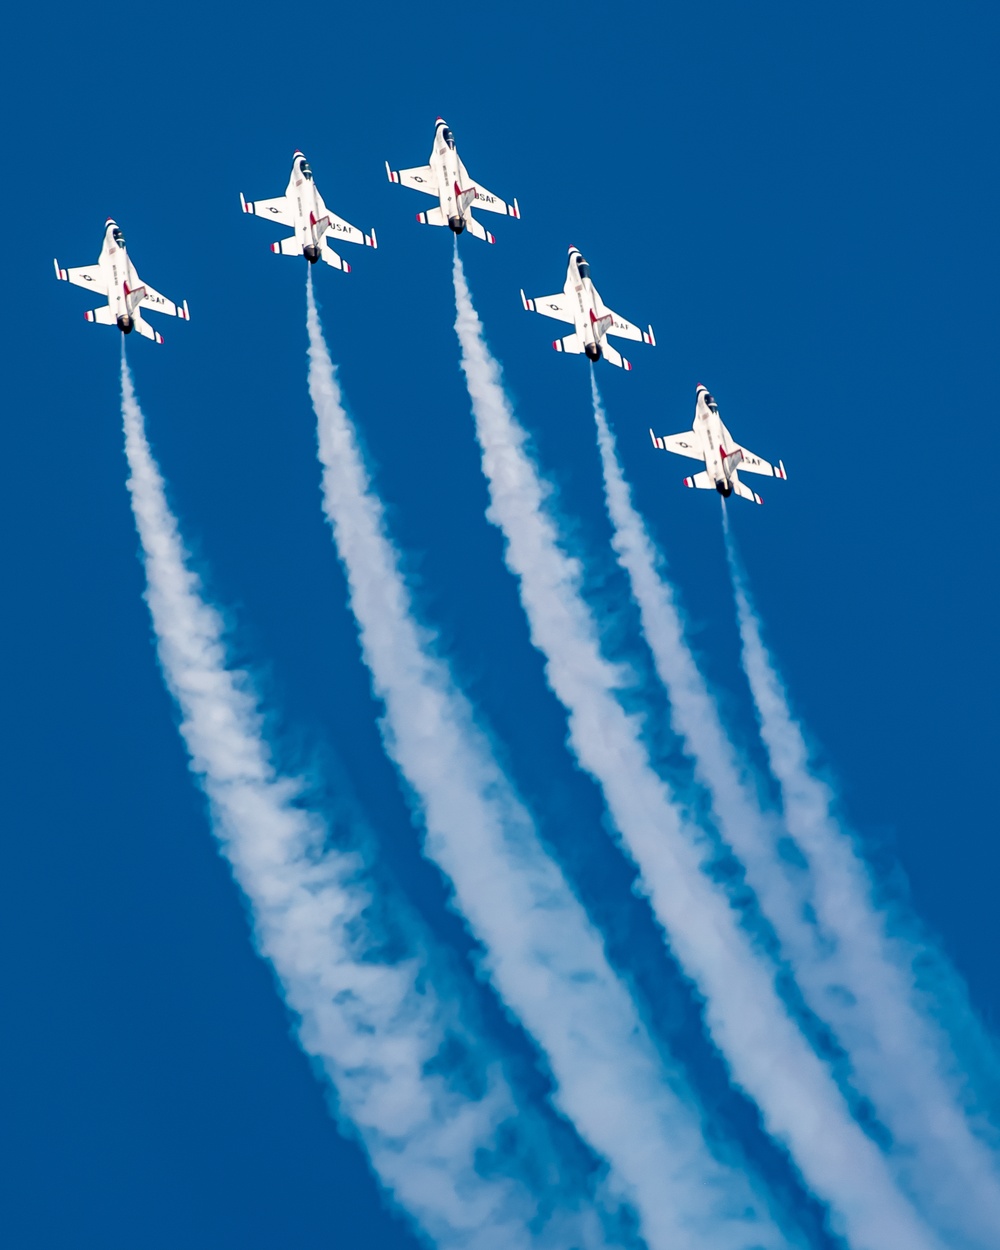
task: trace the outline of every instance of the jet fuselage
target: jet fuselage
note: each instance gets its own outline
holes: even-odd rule
[[[703,387],[698,388],[694,429],[700,440],[705,456],[706,471],[720,494],[727,499],[732,493],[731,472],[738,468],[739,458],[726,451],[722,423],[714,397]]]
[[[597,362],[602,356],[601,340],[610,324],[610,319],[601,317],[598,312],[604,307],[590,277],[590,266],[574,247],[570,252],[564,289],[574,316],[576,331],[582,341],[585,353],[592,362]]]
[[[320,259],[323,229],[317,229],[317,224],[324,215],[324,205],[319,197],[311,169],[304,155],[298,151],[294,154],[292,171],[286,193],[286,197],[295,214],[295,232],[301,243],[303,254],[311,265]]]
[[[127,251],[124,235],[112,218],[107,220],[103,246],[99,262],[107,277],[108,300],[118,327],[123,334],[130,334],[134,328],[134,316],[129,307],[128,295],[139,286]]]
[[[463,204],[462,192],[468,190],[460,186],[460,163],[453,134],[445,121],[439,117],[436,124],[433,151],[430,163],[438,181],[440,204],[451,229],[457,236],[466,229],[465,210],[468,204]]]

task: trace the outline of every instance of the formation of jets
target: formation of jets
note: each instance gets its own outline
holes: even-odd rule
[[[374,228],[369,235],[332,212],[322,198],[304,153],[295,151],[286,193],[273,199],[248,201],[239,193],[243,212],[266,218],[294,232],[271,244],[274,254],[304,257],[311,265],[321,259],[334,269],[350,272],[351,267],[334,248],[334,241],[378,247]],[[475,209],[520,219],[518,200],[508,203],[471,178],[458,152],[453,132],[443,118],[436,120],[432,151],[427,165],[396,171],[386,162],[388,180],[435,197],[437,206],[417,214],[419,223],[448,227],[457,235],[465,232],[492,245],[496,239],[473,214]],[[585,355],[594,365],[602,358],[627,371],[633,367],[607,340],[612,336],[656,346],[651,324],[644,331],[607,307],[593,283],[589,265],[575,245],[570,247],[564,289],[553,295],[528,299],[521,290],[522,307],[573,326],[573,332],[552,342],[555,351]],[[64,269],[55,261],[56,278],[94,290],[108,302],[84,314],[89,322],[117,326],[124,335],[133,331],[160,344],[163,337],[145,320],[144,313],[153,311],[189,320],[187,300],[176,305],[138,277],[117,222],[107,219],[101,252],[96,265]],[[786,479],[783,463],[774,466],[735,442],[721,419],[713,396],[699,383],[692,429],[663,437],[649,430],[654,447],[703,462],[706,469],[684,479],[685,485],[762,503],[761,497],[740,480],[741,471]]]

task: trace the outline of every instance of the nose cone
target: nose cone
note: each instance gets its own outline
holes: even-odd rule
[[[446,126],[447,124],[444,118],[439,115],[436,119],[436,125],[442,126]]]
[[[304,158],[304,153],[300,150],[296,150],[293,154],[293,160]]]
[[[117,225],[116,220],[110,217],[106,219],[106,229]]]
[[[704,386],[704,384],[698,383],[696,387],[696,395],[703,392],[707,392],[707,387]]]

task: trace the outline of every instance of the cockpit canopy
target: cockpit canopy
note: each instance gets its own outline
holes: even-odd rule
[[[450,149],[454,150],[456,145],[455,144],[453,133],[447,126],[442,132],[442,136],[445,142]]]
[[[112,233],[113,240],[118,247],[123,250],[126,250],[125,236],[119,227],[115,227]]]
[[[311,168],[307,160],[303,158],[300,163],[300,170],[304,178],[311,181],[313,178]]]
[[[707,405],[713,412],[718,412],[718,405],[712,394],[706,391],[704,394],[704,398]]]
[[[587,262],[581,257],[578,261],[578,272],[581,280],[586,279],[590,279],[590,267],[588,262]]]

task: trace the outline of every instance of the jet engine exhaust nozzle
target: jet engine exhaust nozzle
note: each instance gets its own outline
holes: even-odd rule
[[[601,359],[602,355],[602,348],[597,344],[588,344],[585,345],[585,354],[591,361],[595,363]]]
[[[123,314],[117,318],[117,325],[121,332],[126,335],[132,332],[134,325],[133,319],[128,315]]]
[[[313,244],[308,244],[303,249],[305,257],[310,264],[315,264],[318,260],[320,256],[320,246]]]
[[[715,483],[718,493],[725,498],[731,497],[732,492],[732,485],[726,480],[720,480]]]
[[[464,218],[460,216],[454,216],[448,218],[448,224],[451,230],[457,235],[461,234],[465,228]]]

